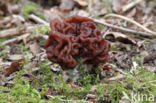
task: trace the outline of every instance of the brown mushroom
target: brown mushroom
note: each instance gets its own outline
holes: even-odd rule
[[[70,69],[74,68],[77,64],[77,63],[76,59],[79,58],[83,60],[83,63],[95,65],[101,63],[103,63],[109,61],[109,56],[108,51],[109,53],[110,44],[103,39],[101,33],[99,29],[96,25],[93,20],[86,17],[74,16],[71,17],[63,22],[61,22],[58,20],[52,20],[50,23],[51,31],[48,39],[45,46],[47,55],[49,60],[53,62],[59,63],[61,65],[62,69]]]

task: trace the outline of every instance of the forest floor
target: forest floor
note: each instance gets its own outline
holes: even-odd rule
[[[0,3],[0,103],[155,103],[156,101],[156,27],[156,0],[5,0],[1,0]],[[72,15],[76,15],[93,18],[100,29],[104,39],[108,41],[111,45],[109,54],[111,59],[109,63],[100,64],[96,67],[90,69],[87,65],[82,63],[80,59],[78,62],[78,72],[73,71],[76,69],[70,70],[62,70],[59,64],[50,62],[47,57],[44,47],[50,31],[49,22],[54,19],[64,20]]]

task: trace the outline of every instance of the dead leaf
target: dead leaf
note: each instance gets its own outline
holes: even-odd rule
[[[155,73],[156,73],[156,67],[150,66],[144,66],[145,69],[150,72]]]
[[[22,27],[18,27],[5,30],[0,31],[0,38],[9,37],[20,35],[22,32],[23,34],[24,29],[25,31],[25,26],[20,26]]]
[[[40,46],[35,42],[36,43],[34,43],[29,46],[30,48],[30,49],[34,55],[35,55],[41,52]]]
[[[96,95],[92,94],[87,94],[86,98],[89,99],[95,99],[96,97]]]
[[[89,13],[88,12],[84,10],[74,9],[75,10],[71,11],[69,15],[71,16],[75,15],[87,17],[89,16]]]
[[[12,55],[8,54],[8,59],[13,61],[20,60],[24,58],[22,55],[23,54],[16,54]]]
[[[0,68],[9,67],[7,66],[11,65],[11,62],[0,62]]]
[[[70,86],[77,89],[82,90],[85,88],[79,87],[80,86],[73,84],[75,83],[69,83]]]
[[[23,67],[25,72],[27,73],[31,73],[29,72],[33,71],[33,69],[37,67],[38,63],[37,61],[33,61],[29,63]]]
[[[120,80],[124,78],[124,75],[120,74],[117,75],[117,76],[109,78],[108,81],[111,81]]]
[[[18,5],[8,5],[8,9],[9,13],[14,14],[19,14],[20,12],[20,6]]]
[[[137,12],[136,8],[133,8],[132,10],[128,12],[127,17],[131,18],[135,16]]]
[[[147,43],[146,48],[149,50],[156,51],[156,39],[152,39],[152,41],[151,39],[149,43]]]
[[[73,0],[76,2],[80,5],[83,6],[87,6],[88,4],[88,0]]]
[[[52,98],[50,97],[57,96],[58,95],[56,91],[56,90],[49,88],[45,95],[47,98]]]
[[[113,0],[112,4],[113,10],[117,13],[121,13],[122,12],[122,8],[126,3],[128,1],[124,0]]]
[[[23,81],[28,81],[28,82],[32,81],[30,77],[27,77],[25,76],[21,78]]]
[[[12,62],[10,66],[4,70],[6,70],[5,76],[8,76],[13,73],[20,70],[21,68],[21,63],[25,60],[22,59],[17,61]]]
[[[19,48],[17,46],[13,45],[10,47],[10,52],[9,50],[10,55],[19,54],[21,54],[21,52]]]
[[[65,19],[66,15],[65,16],[66,12],[62,12],[64,11],[60,10],[60,7],[59,9],[56,5],[55,7],[53,7],[49,10],[44,10],[44,14],[46,17],[46,21],[50,21],[49,22],[54,19],[62,20]]]
[[[13,15],[9,16],[0,18],[0,28],[7,28],[14,27],[18,27],[22,26],[25,21],[24,17],[23,17],[19,15]]]
[[[8,11],[8,7],[7,2],[6,2],[2,0],[1,2],[0,0],[0,16],[5,15],[7,15]]]
[[[0,63],[4,61],[2,60],[4,59],[0,58]]]
[[[105,39],[113,42],[117,41],[127,44],[136,44],[136,41],[132,38],[119,32],[107,32],[104,36]]]
[[[87,102],[89,103],[97,103],[95,99],[92,99]]]
[[[125,68],[130,68],[128,64],[126,63],[124,63],[124,59],[125,61],[128,57],[129,56],[125,53],[118,51],[114,54],[113,53],[112,59],[113,57],[115,61],[116,59],[116,64],[117,64],[121,67],[127,69]]]
[[[26,46],[27,40],[27,38],[31,35],[29,34],[24,34],[15,38],[9,39],[3,42],[4,45],[13,44],[11,43],[16,43],[21,40],[23,40],[23,42]]]
[[[156,52],[154,52],[149,54],[143,58],[143,63],[148,63],[146,62],[152,61],[156,59]]]
[[[145,40],[141,40],[143,41],[138,41],[137,43],[137,47],[139,47],[143,46],[143,45],[145,42]]]
[[[72,0],[61,0],[61,2],[60,6],[61,10],[71,10],[74,6],[74,1]]]

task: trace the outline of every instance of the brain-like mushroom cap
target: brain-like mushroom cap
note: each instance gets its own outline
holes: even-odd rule
[[[51,30],[50,35],[47,41],[45,46],[46,48],[46,52],[49,60],[53,61],[51,62],[59,63],[63,69],[70,69],[74,68],[77,64],[76,58],[77,59],[78,58],[82,59],[84,63],[89,64],[93,64],[93,65],[106,62],[109,60],[109,56],[108,51],[109,53],[110,44],[103,39],[100,31],[96,26],[93,20],[85,17],[73,16],[72,17],[68,19],[63,22],[61,22],[58,20],[52,20],[50,23]]]

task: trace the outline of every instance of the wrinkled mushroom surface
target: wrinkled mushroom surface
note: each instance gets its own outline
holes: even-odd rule
[[[79,58],[83,61],[83,63],[95,65],[101,63],[107,62],[109,60],[109,56],[108,51],[109,53],[110,44],[103,39],[101,33],[99,29],[96,25],[93,20],[85,17],[75,16],[73,16],[63,22],[61,22],[58,20],[53,20],[50,22],[50,26],[51,30],[50,34],[45,46],[47,55],[49,60],[53,62],[58,63],[61,65],[62,69],[70,69],[74,68],[77,64],[77,63],[76,59]]]

